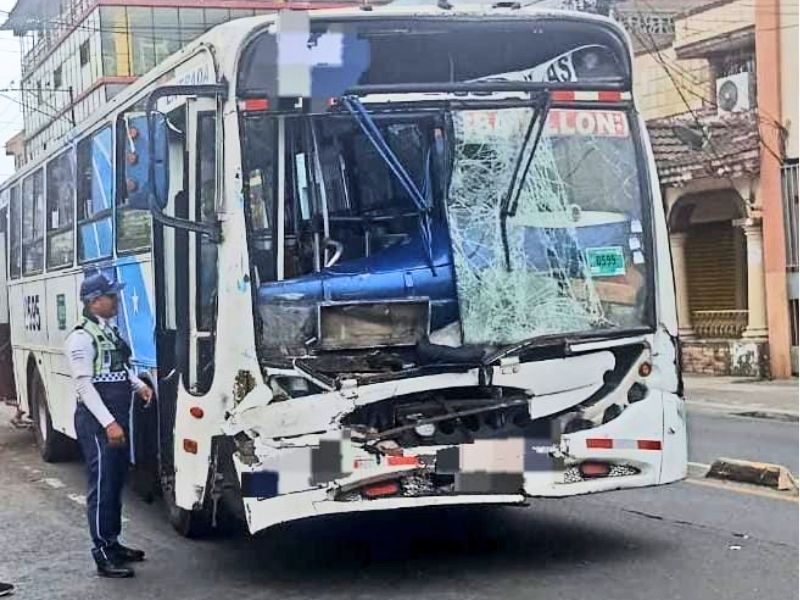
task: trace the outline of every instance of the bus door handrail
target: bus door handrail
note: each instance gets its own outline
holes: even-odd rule
[[[147,98],[145,113],[147,117],[148,135],[148,199],[150,211],[156,221],[165,226],[191,231],[208,236],[210,240],[216,243],[221,242],[221,233],[219,224],[205,224],[164,214],[159,201],[155,179],[155,143],[154,126],[152,114],[160,113],[156,109],[157,102],[162,98],[170,96],[195,96],[202,97],[227,98],[228,90],[228,85],[224,83],[214,84],[180,85],[168,85],[159,87],[152,91]]]

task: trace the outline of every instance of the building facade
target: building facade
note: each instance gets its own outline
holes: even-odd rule
[[[618,14],[636,42],[635,80],[637,103],[647,121],[659,173],[672,246],[684,367],[689,372],[730,375],[788,377],[797,372],[797,111],[798,105],[797,4],[781,0],[712,0],[678,8],[668,2],[635,4],[625,18],[626,2],[618,4]],[[669,30],[652,31],[655,23],[669,23]]]

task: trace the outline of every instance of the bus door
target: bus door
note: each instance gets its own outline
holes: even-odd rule
[[[7,277],[6,264],[6,249],[7,207],[3,207],[0,211],[0,402],[13,400],[16,396],[14,385],[9,317]]]
[[[159,371],[169,374],[168,381],[180,380],[190,394],[203,395],[211,386],[214,370],[214,336],[217,300],[217,244],[205,234],[185,228],[157,225],[156,262],[156,293],[159,297],[158,337],[157,341]],[[163,210],[164,215],[189,223],[212,224],[216,222],[219,159],[217,130],[218,118],[217,104],[214,98],[188,97],[181,106],[166,114],[166,141],[167,203]]]

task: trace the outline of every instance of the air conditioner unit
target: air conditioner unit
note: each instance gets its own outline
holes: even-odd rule
[[[718,113],[719,115],[744,111],[751,109],[755,105],[754,90],[754,74],[749,72],[744,72],[719,78],[716,81],[716,88],[717,92],[716,96]]]

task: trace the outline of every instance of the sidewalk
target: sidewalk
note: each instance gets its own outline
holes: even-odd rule
[[[722,411],[733,413],[750,412],[758,412],[775,413],[797,417],[800,410],[798,379],[767,381],[741,378],[691,375],[684,375],[685,391],[688,406],[692,408]]]

